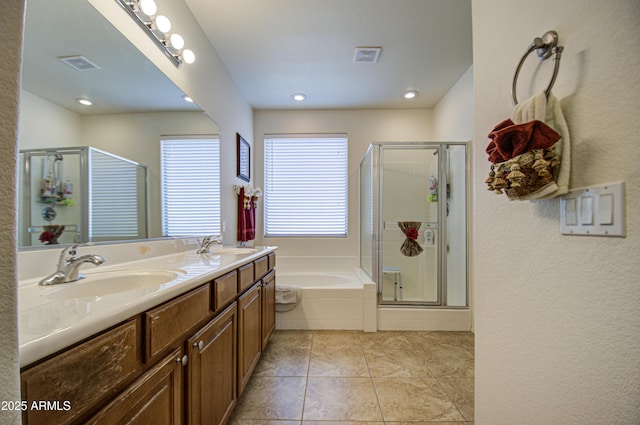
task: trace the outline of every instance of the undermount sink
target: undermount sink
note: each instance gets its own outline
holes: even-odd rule
[[[257,249],[253,248],[243,247],[233,247],[229,248],[226,248],[218,249],[210,251],[210,254],[215,255],[232,254],[236,255],[247,254],[251,254],[257,252]]]
[[[174,280],[180,276],[187,273],[182,270],[156,270],[139,269],[134,270],[123,270],[88,273],[85,278],[77,281],[61,284],[42,296],[50,299],[61,300],[79,298],[95,298],[136,290],[152,291],[157,289],[166,283]]]

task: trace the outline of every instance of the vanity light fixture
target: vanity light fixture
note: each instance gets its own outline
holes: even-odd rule
[[[408,100],[416,98],[418,96],[418,92],[414,90],[410,90],[403,93],[403,98]]]
[[[85,98],[77,98],[76,101],[82,105],[87,106],[92,106],[93,104],[91,101]]]
[[[115,0],[136,22],[147,34],[177,68],[184,62],[190,64],[195,61],[195,55],[193,51],[184,48],[185,45],[183,37],[176,33],[170,34],[172,26],[170,21],[165,15],[157,15],[158,9],[154,0]]]
[[[297,94],[293,94],[292,97],[295,101],[300,102],[304,101],[306,99],[306,95],[305,95],[301,93],[295,93]]]

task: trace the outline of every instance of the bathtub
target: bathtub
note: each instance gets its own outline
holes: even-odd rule
[[[377,331],[376,306],[376,286],[358,266],[357,257],[292,257],[278,256],[276,268],[276,285],[297,286],[302,288],[301,302],[290,311],[276,313],[276,329],[333,330],[356,330]]]

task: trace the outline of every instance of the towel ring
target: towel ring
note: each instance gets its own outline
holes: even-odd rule
[[[545,95],[548,97],[555,82],[557,77],[563,46],[557,46],[558,36],[555,31],[548,31],[541,37],[536,37],[519,62],[516,69],[513,80],[511,92],[514,106],[518,105],[516,93],[517,80],[522,66],[529,54],[536,50],[538,58],[541,60],[545,60],[554,55],[554,68],[552,77],[545,91]]]

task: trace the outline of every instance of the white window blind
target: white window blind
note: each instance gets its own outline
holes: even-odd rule
[[[314,135],[296,137],[274,136],[265,136],[265,155],[264,228],[265,236],[347,236],[347,194],[348,174],[347,135],[331,136],[322,136]]]
[[[181,138],[161,140],[162,194],[162,223],[164,236],[196,236],[208,234],[221,234],[220,160],[220,147],[218,138],[196,139]]]
[[[91,148],[89,158],[90,175],[89,196],[89,237],[91,241],[110,239],[125,239],[142,237],[138,224],[138,216],[140,212],[138,206],[138,176],[140,166],[134,162],[93,149]]]

